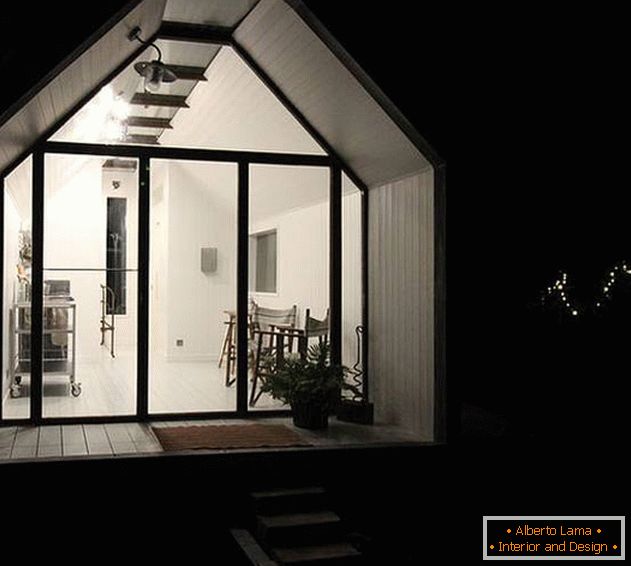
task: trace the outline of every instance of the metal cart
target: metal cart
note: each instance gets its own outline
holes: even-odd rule
[[[70,392],[76,398],[82,393],[81,384],[76,381],[76,302],[70,297],[63,298],[49,298],[44,300],[44,324],[42,340],[43,344],[43,378],[54,377],[68,377],[70,384]],[[20,397],[23,377],[31,375],[31,351],[30,336],[31,330],[30,317],[31,307],[30,302],[15,302],[10,309],[9,365],[10,389],[10,395],[14,398]],[[50,324],[50,309],[61,309],[65,311],[65,326]],[[54,342],[53,335],[67,334],[65,344],[59,345]]]

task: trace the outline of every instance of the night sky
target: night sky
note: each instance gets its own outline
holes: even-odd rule
[[[478,400],[511,379],[511,366],[537,354],[525,349],[524,337],[532,334],[530,308],[561,267],[567,271],[579,302],[592,300],[594,288],[615,261],[631,257],[628,234],[630,211],[627,205],[628,182],[622,174],[628,144],[622,131],[629,117],[623,103],[628,63],[623,56],[623,19],[619,13],[573,6],[571,11],[552,9],[549,4],[514,4],[500,8],[422,3],[418,14],[412,2],[367,3],[306,0],[307,4],[448,163],[448,342],[450,378],[462,385],[465,399],[475,389]],[[70,19],[75,2],[38,5],[38,20],[48,25],[31,28],[32,8],[26,4],[1,20],[0,69],[3,75],[0,108],[4,108],[125,2],[92,2],[89,9]],[[621,337],[628,331],[619,319],[615,331]]]
[[[451,387],[448,411],[453,422],[462,413],[461,436],[449,438],[449,445],[406,451],[402,466],[394,454],[355,475],[325,459],[320,466],[340,483],[339,493],[354,493],[368,522],[378,516],[376,532],[395,531],[387,549],[409,548],[410,559],[387,563],[420,564],[430,556],[463,554],[468,565],[480,558],[482,515],[623,515],[628,472],[619,462],[626,446],[629,322],[631,318],[631,291],[614,303],[607,316],[570,322],[536,308],[541,290],[553,282],[558,269],[565,269],[580,301],[592,300],[594,288],[616,260],[631,260],[627,162],[628,86],[628,17],[604,4],[572,4],[561,10],[548,3],[381,2],[305,0],[305,2],[447,162],[448,210],[448,377]],[[220,553],[216,545],[239,503],[231,491],[283,470],[282,461],[241,469],[236,477],[221,479],[220,468],[196,457],[94,462],[92,466],[58,466],[6,467],[3,484],[18,501],[3,500],[12,520],[12,542],[27,545],[51,539],[46,552],[71,548],[76,555],[84,544],[120,560],[121,538],[133,536],[143,524],[151,534],[125,552],[146,561],[171,549],[180,561]],[[5,109],[125,2],[20,2],[0,15],[0,111]],[[305,481],[299,472],[290,481]]]

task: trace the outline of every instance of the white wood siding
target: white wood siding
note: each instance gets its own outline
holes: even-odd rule
[[[432,169],[402,180],[370,189],[369,194],[369,354],[370,380],[377,422],[398,425],[414,433],[424,440],[432,440],[434,432],[434,299],[433,292],[434,270],[434,178]]]

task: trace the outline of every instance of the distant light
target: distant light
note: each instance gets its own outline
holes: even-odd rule
[[[608,292],[609,288],[610,287],[605,286],[603,290],[604,290],[605,293]]]
[[[572,310],[572,315],[575,316],[579,315],[578,314],[578,311],[574,310],[573,312]]]

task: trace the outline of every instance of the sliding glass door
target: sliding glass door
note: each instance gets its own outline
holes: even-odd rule
[[[50,143],[6,178],[3,187],[3,367],[1,420],[79,422],[83,419],[210,417],[245,415],[251,412],[289,409],[260,390],[272,356],[277,361],[314,344],[330,344],[333,359],[358,367],[357,327],[362,324],[362,199],[357,189],[325,157],[124,147]]]
[[[250,169],[249,198],[249,270],[249,299],[252,319],[251,364],[248,394],[250,410],[265,410],[287,408],[279,401],[260,391],[266,376],[265,358],[296,354],[305,347],[330,342],[330,292],[329,288],[330,240],[329,188],[330,177],[329,168],[273,165],[252,165]]]
[[[149,297],[149,414],[164,414],[236,412],[237,384],[237,168],[236,164],[151,159]]]
[[[44,203],[42,349],[42,413],[44,418],[136,415],[138,271],[138,160],[70,155],[45,155]]]

